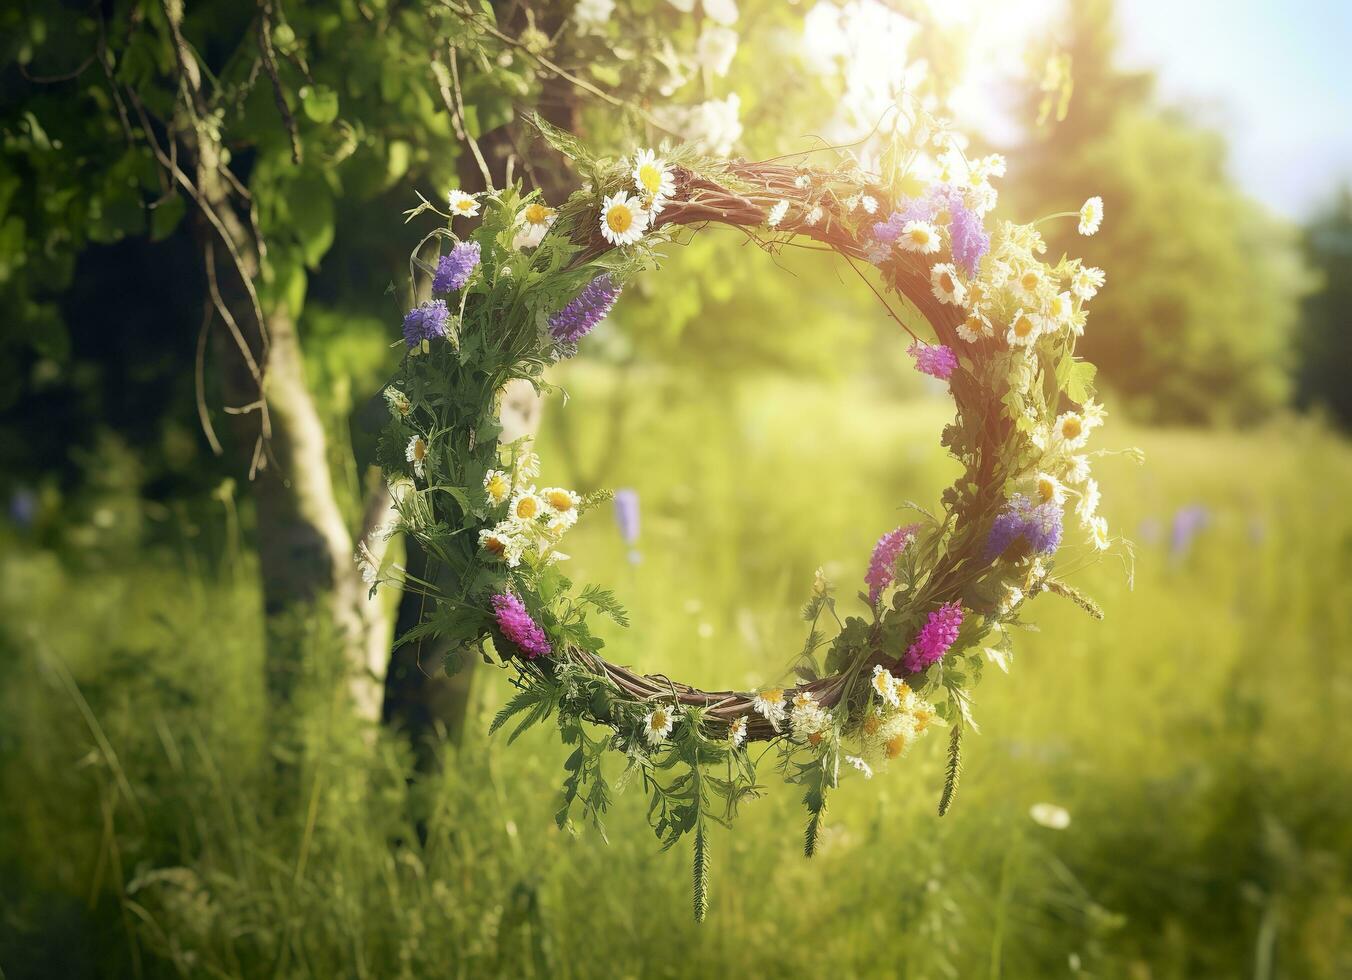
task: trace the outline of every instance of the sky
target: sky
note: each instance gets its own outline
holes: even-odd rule
[[[1118,0],[1123,66],[1154,69],[1164,101],[1188,109],[1197,119],[1222,131],[1231,143],[1231,173],[1246,191],[1280,215],[1302,220],[1342,181],[1352,177],[1352,0]],[[932,0],[939,16],[968,24],[973,31],[972,76],[957,99],[958,119],[996,134],[1008,123],[1000,115],[1001,93],[1022,70],[1025,44],[1055,20],[1065,0]]]

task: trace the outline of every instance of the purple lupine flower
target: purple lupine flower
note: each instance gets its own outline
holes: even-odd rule
[[[481,257],[480,243],[473,241],[458,242],[449,253],[440,257],[434,276],[432,288],[434,293],[443,294],[458,290],[464,287],[479,264]]]
[[[946,654],[956,640],[963,620],[962,607],[956,602],[950,602],[931,612],[926,622],[907,651],[903,660],[903,668],[910,673],[918,673],[939,660]]]
[[[1023,543],[1031,553],[1050,554],[1059,547],[1062,534],[1062,511],[1054,501],[1034,505],[1033,499],[1019,493],[1013,497],[995,518],[988,536],[985,554],[987,560],[1003,555],[1017,544]]]
[[[957,357],[950,347],[941,344],[931,345],[917,341],[912,343],[906,352],[915,359],[917,370],[941,380],[948,380],[957,365]]]
[[[614,495],[614,510],[616,522],[622,539],[629,549],[628,558],[632,564],[638,564],[640,557],[636,547],[639,536],[640,521],[639,498],[637,491],[625,488],[617,490]]]
[[[498,627],[506,639],[513,643],[529,659],[551,654],[551,646],[544,631],[532,618],[518,597],[510,593],[502,593],[492,597],[491,602]]]
[[[610,311],[622,291],[620,286],[614,284],[609,274],[605,273],[595,278],[570,302],[561,310],[552,315],[548,321],[551,334],[556,341],[565,344],[575,344],[592,330]]]
[[[446,329],[450,314],[445,302],[441,300],[433,300],[409,311],[405,316],[403,323],[403,334],[409,348],[417,347],[422,341],[446,337]]]
[[[896,560],[914,538],[920,525],[914,524],[897,528],[882,535],[875,545],[865,577],[865,581],[869,586],[869,603],[875,606],[881,593],[894,581]]]

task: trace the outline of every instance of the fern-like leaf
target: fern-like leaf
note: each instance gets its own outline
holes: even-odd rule
[[[955,720],[950,735],[948,761],[944,786],[938,806],[938,812],[940,816],[945,815],[950,807],[958,787],[961,769],[961,741],[963,733],[963,726],[960,720]]]
[[[704,922],[708,908],[708,895],[710,875],[710,860],[706,835],[702,821],[697,824],[694,845],[693,882],[693,906],[695,921]]]

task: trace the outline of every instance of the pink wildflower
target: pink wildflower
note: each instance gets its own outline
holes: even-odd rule
[[[551,646],[543,630],[531,617],[518,597],[509,593],[492,596],[492,603],[497,624],[504,637],[517,646],[528,659],[550,654]]]
[[[963,618],[961,606],[955,601],[940,607],[931,613],[916,639],[907,651],[903,661],[904,669],[909,673],[919,673],[942,658],[956,640]]]
[[[880,595],[894,580],[894,568],[896,560],[913,539],[919,524],[900,527],[883,535],[875,546],[865,578],[866,583],[870,586],[869,599],[871,605],[876,605]]]
[[[931,345],[916,341],[906,351],[916,360],[916,368],[921,372],[942,380],[947,380],[957,365],[957,358],[953,351],[945,345]]]

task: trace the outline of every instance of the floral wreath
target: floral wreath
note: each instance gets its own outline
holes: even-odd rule
[[[970,693],[988,659],[1007,669],[1011,628],[1028,599],[1046,590],[1067,597],[1100,619],[1098,607],[1052,573],[1071,509],[1085,540],[1064,550],[1091,555],[1112,545],[1085,445],[1105,414],[1092,397],[1094,366],[1074,356],[1089,301],[1104,282],[1103,271],[1066,258],[1049,265],[1036,227],[1005,222],[985,228],[1005,165],[998,155],[966,160],[947,129],[921,117],[882,155],[881,173],[865,171],[845,152],[831,168],[707,159],[688,147],[665,147],[618,161],[594,158],[576,139],[536,119],[543,139],[570,159],[585,183],[557,209],[517,186],[473,195],[451,190],[446,212],[424,199],[407,217],[433,212],[447,219],[420,242],[409,263],[412,286],[436,297],[413,306],[402,321],[407,357],[385,394],[391,414],[379,455],[396,496],[396,530],[412,535],[453,585],[449,590],[388,563],[379,567],[364,544],[356,556],[372,589],[387,579],[427,594],[425,619],[399,642],[439,636],[451,644],[450,670],[471,654],[512,669],[516,692],[493,719],[492,731],[514,721],[512,736],[554,715],[568,754],[558,824],[571,829],[574,813],[600,826],[612,793],[601,759],[615,749],[652,798],[648,816],[664,848],[693,832],[696,918],[708,907],[708,822],[727,824],[760,787],[750,743],[770,742],[781,777],[802,787],[808,815],[804,852],[813,855],[829,792],[850,767],[870,778],[936,726],[948,727],[948,762],[938,810],[946,813],[958,785],[962,734],[973,722]],[[655,248],[714,224],[735,226],[767,250],[804,237],[877,270],[887,313],[910,332],[884,293],[913,305],[936,335],[909,345],[918,370],[948,383],[957,411],[941,442],[965,469],[935,515],[913,505],[919,520],[883,533],[870,558],[857,614],[844,614],[820,571],[803,610],[809,633],[790,686],[751,692],[707,691],[612,663],[587,623],[596,614],[629,625],[614,593],[595,584],[577,590],[562,571],[559,544],[577,520],[606,496],[538,485],[538,459],[526,439],[500,444],[499,404],[505,383],[520,378],[546,392],[545,368],[577,353],[580,342],[610,311],[626,281],[657,264]],[[1091,197],[1078,213],[1080,233],[1093,235],[1102,219],[1102,199]]]

